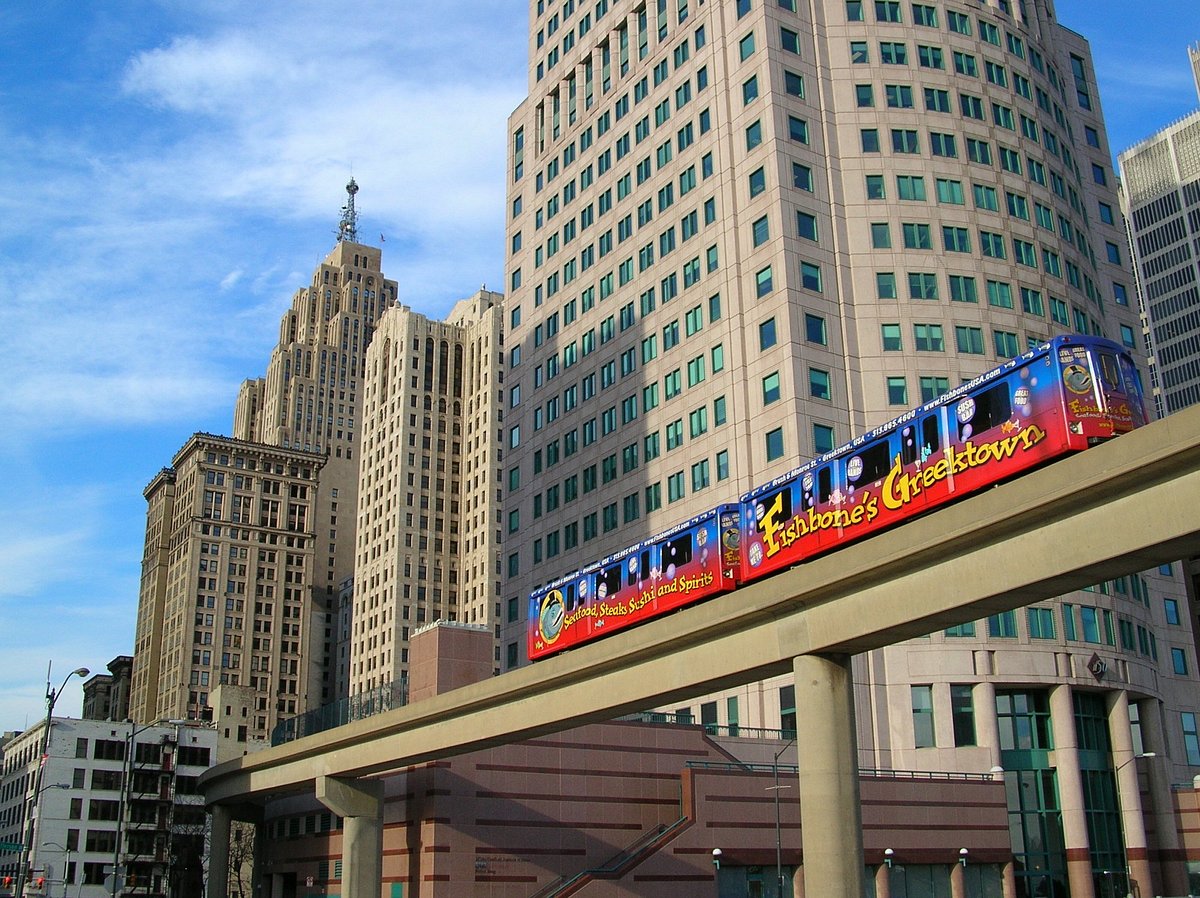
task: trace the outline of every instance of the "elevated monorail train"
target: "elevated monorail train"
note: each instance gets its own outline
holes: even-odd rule
[[[1058,337],[743,495],[539,588],[530,596],[527,630],[528,658],[537,660],[732,589],[836,549],[1073,452],[1079,451],[1147,423],[1143,395],[1135,364],[1126,349],[1104,338],[1075,335]]]

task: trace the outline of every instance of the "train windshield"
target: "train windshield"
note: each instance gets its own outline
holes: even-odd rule
[[[1114,353],[1100,351],[1096,353],[1100,378],[1103,388],[1107,391],[1125,392],[1125,389],[1118,358]]]

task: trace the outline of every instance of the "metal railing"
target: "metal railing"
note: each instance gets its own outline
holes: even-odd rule
[[[348,697],[278,723],[271,733],[271,742],[273,746],[296,740],[305,736],[327,731],[345,724],[404,706],[408,701],[408,677],[402,677],[392,683],[364,693]]]
[[[598,866],[586,869],[569,877],[562,877],[539,890],[530,898],[564,898],[589,880],[615,877],[624,869],[638,861],[653,848],[690,822],[690,817],[683,816],[671,824],[661,824],[642,834],[632,843]]]
[[[970,782],[993,782],[995,777],[990,773],[971,773],[948,771],[899,770],[874,768],[859,768],[859,775],[864,777],[921,780]],[[780,773],[798,774],[800,767],[794,764],[781,764],[777,766],[771,763],[748,763],[724,761],[700,761],[688,760],[685,766],[690,769],[745,773],[773,773],[777,768]]]
[[[731,725],[705,724],[701,723],[692,715],[661,712],[636,712],[616,719],[619,721],[651,724],[685,726],[701,726],[707,735],[734,738],[745,738],[769,740],[786,742],[795,738],[796,734],[795,730],[746,727],[735,724]]]

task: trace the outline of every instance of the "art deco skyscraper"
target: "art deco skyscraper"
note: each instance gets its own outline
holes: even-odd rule
[[[335,700],[347,687],[338,665],[336,613],[341,586],[353,576],[361,397],[366,354],[378,317],[396,298],[396,283],[382,276],[380,249],[357,243],[356,184],[351,179],[335,245],[281,319],[279,341],[272,352],[265,377],[243,383],[235,406],[233,439],[197,433],[147,488],[148,512],[131,706],[135,721],[220,716],[225,707],[246,712],[246,737],[264,739],[278,722]],[[215,708],[214,691],[224,686],[226,698]]]
[[[1110,158],[1088,44],[1057,21],[1048,0],[900,2],[896,0],[733,0],[721,3],[692,0],[532,0],[528,97],[509,119],[507,321],[504,599],[514,611],[503,637],[504,666],[521,664],[524,600],[532,588],[737,495],[1062,331],[1096,333],[1140,347]],[[1190,652],[1188,621],[1163,627],[1163,608],[1179,609],[1182,586],[1153,572],[1017,614],[1009,613],[855,659],[863,765],[982,771],[998,763],[1035,787],[1045,762],[1009,752],[1015,732],[1101,733],[1123,746],[1139,725],[1183,762],[1193,670],[1160,668],[1160,648]],[[680,708],[709,724],[795,728],[801,715],[787,681],[748,686]],[[1065,850],[1014,844],[1023,870],[1051,869],[1055,877],[1113,863],[1111,843],[1089,838],[1081,809],[1065,822]],[[1059,819],[1056,807],[1013,809],[1017,829]],[[1062,751],[1065,788],[1083,809],[1076,758]],[[1103,684],[1086,672],[1093,652],[1112,659]],[[1116,822],[1112,789],[1087,810]],[[1122,805],[1138,796],[1126,777],[1120,784]]]
[[[314,568],[305,583],[317,618],[307,636],[305,659],[320,687],[307,696],[306,708],[314,708],[344,695],[344,672],[336,661],[335,619],[339,586],[354,574],[354,549],[363,381],[367,350],[382,312],[396,301],[398,285],[381,272],[381,250],[358,242],[355,196],[359,186],[350,179],[335,247],[315,270],[311,283],[295,292],[291,308],[281,317],[279,342],[272,352],[265,377],[243,383],[234,414],[234,437],[324,455],[319,496],[313,510]]]
[[[500,533],[496,428],[500,421],[502,331],[500,295],[483,290],[457,304],[446,321],[435,321],[400,305],[385,310],[368,353],[362,398],[362,456],[359,485],[357,553],[351,623],[349,692],[353,696],[392,685],[408,667],[408,640],[413,631],[436,620],[459,621],[493,628],[496,617]]]

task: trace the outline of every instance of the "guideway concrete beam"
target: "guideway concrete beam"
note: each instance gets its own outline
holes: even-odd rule
[[[383,823],[383,783],[379,780],[346,778],[322,776],[316,780],[316,798],[330,810],[344,819],[342,842],[342,898],[378,898],[382,874]]]
[[[267,796],[314,789],[349,802],[350,793],[380,797],[364,780],[417,764],[542,735],[793,671],[798,699],[810,692],[823,723],[806,720],[799,765],[810,770],[815,756],[832,771],[834,793],[807,798],[808,783],[801,781],[803,839],[811,884],[856,898],[863,878],[852,715],[845,657],[1200,552],[1200,411],[1200,405],[823,558],[555,658],[329,731],[224,763],[202,775],[200,784],[209,803],[264,801]],[[378,857],[378,813],[347,816],[347,849]],[[1069,689],[1056,700],[1055,722],[1068,711]],[[829,744],[804,747],[821,730],[831,733]],[[344,898],[368,898],[350,889]],[[813,820],[814,805],[828,809]]]

